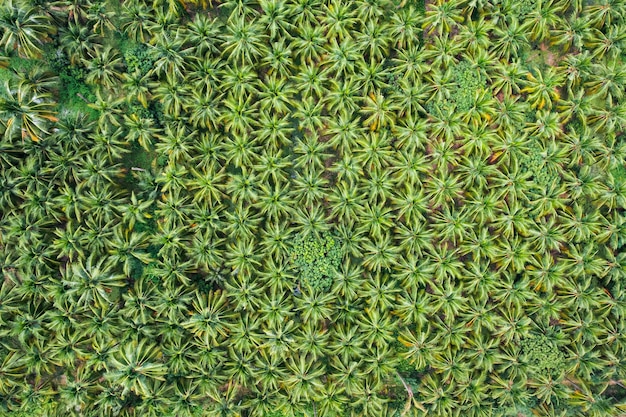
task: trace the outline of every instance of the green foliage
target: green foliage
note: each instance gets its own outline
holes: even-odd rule
[[[123,52],[124,59],[129,73],[137,71],[144,75],[152,68],[154,61],[146,45],[139,43],[134,43],[130,45],[127,45]]]
[[[183,415],[296,417],[395,416],[505,416],[582,415],[612,417],[624,394],[624,331],[626,208],[626,105],[623,40],[625,8],[620,1],[566,1],[514,0],[432,1],[412,0],[221,0],[203,14],[180,6],[180,1],[108,0],[85,1],[3,0],[0,15],[0,81],[12,80],[0,105],[0,414],[43,416],[42,407],[58,409],[46,415],[159,416]]]
[[[559,348],[555,340],[546,335],[534,335],[529,337],[525,338],[520,341],[521,355],[521,360],[528,365],[530,371],[537,375],[549,375],[556,379],[565,371],[566,365],[566,359],[565,355]]]
[[[611,173],[617,184],[626,184],[626,166],[622,165],[618,165],[611,169]]]
[[[526,404],[517,404],[512,406],[508,406],[498,407],[493,410],[493,417],[532,417],[533,415],[532,407],[531,407]]]
[[[290,261],[298,271],[301,282],[308,284],[313,288],[325,291],[331,287],[337,269],[341,262],[342,254],[338,239],[329,233],[324,233],[318,238],[313,236],[301,237],[294,241],[290,253]]]
[[[31,59],[15,56],[10,58],[9,62],[9,66],[8,68],[13,70],[19,73],[24,73],[29,71],[41,65],[41,61],[37,59]]]
[[[455,83],[451,93],[451,101],[456,107],[457,111],[461,112],[465,112],[472,108],[475,102],[475,98],[477,93],[486,87],[486,82],[479,69],[472,66],[472,64],[466,61],[462,61],[453,67],[453,79]]]
[[[14,75],[10,69],[6,68],[1,68],[0,66],[0,85],[4,86],[6,83],[11,82],[14,80]],[[0,88],[0,97],[2,97],[6,98],[7,96],[4,88]]]
[[[84,67],[71,64],[64,54],[49,54],[48,57],[52,70],[58,74],[60,83],[59,87],[58,108],[66,111],[79,112],[86,114],[89,118],[93,120],[97,119],[99,112],[87,105],[93,103],[97,100],[92,87],[86,84],[85,79],[87,73]]]
[[[515,14],[519,17],[523,17],[534,10],[538,7],[537,0],[519,0],[513,2],[513,10]]]
[[[21,405],[14,404],[8,407],[2,402],[0,402],[0,417],[45,417],[55,415],[59,410],[58,403],[53,398],[43,395],[38,395],[36,393],[34,398],[25,398]]]
[[[557,173],[550,170],[548,165],[546,162],[546,152],[541,147],[537,138],[529,138],[528,152],[521,155],[521,167],[522,172],[530,172],[535,184],[540,187],[546,187],[551,184],[559,182],[560,178]]]
[[[455,81],[450,88],[450,97],[439,101],[429,101],[425,107],[429,113],[434,114],[447,111],[452,108],[457,112],[467,112],[475,105],[477,94],[486,88],[486,80],[479,69],[475,67],[468,61],[461,61],[452,68],[452,81]]]

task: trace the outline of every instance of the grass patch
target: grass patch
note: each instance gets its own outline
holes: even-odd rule
[[[124,156],[120,162],[125,169],[125,173],[119,185],[123,188],[138,194],[144,191],[140,186],[137,174],[133,168],[148,171],[157,162],[158,155],[153,149],[149,152],[139,145],[138,141],[132,141],[130,145],[130,152],[124,155]]]

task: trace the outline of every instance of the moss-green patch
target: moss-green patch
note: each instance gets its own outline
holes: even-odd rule
[[[306,237],[302,236],[293,243],[293,247],[290,253],[290,260],[295,267],[299,272],[299,278],[313,288],[325,291],[329,289],[332,284],[332,278],[342,259],[342,255],[338,239],[329,234],[324,234],[318,238],[311,236]]]
[[[108,44],[120,52],[124,60],[128,73],[132,73],[138,70],[143,76],[153,67],[154,59],[150,53],[148,45],[135,41],[122,32],[115,32],[109,39]]]
[[[424,0],[396,0],[395,3],[397,8],[404,7],[411,7],[415,8],[418,12],[424,13],[426,10],[426,1]]]
[[[617,184],[622,184],[626,183],[626,167],[623,165],[618,165],[611,169],[611,174],[615,180]]]
[[[10,83],[13,79],[14,78],[14,74],[7,68],[0,68],[0,87],[3,87],[6,83]],[[0,88],[0,97],[6,98],[5,88]]]
[[[158,157],[157,153],[153,150],[149,152],[139,145],[138,141],[133,141],[130,145],[130,151],[124,156],[120,162],[125,169],[125,174],[119,183],[121,187],[130,191],[139,192],[143,191],[139,186],[139,182],[137,177],[134,173],[135,170],[150,170]]]
[[[562,375],[566,368],[566,359],[565,355],[559,348],[556,342],[546,335],[534,335],[529,337],[525,338],[520,341],[521,353],[521,359],[528,367],[530,372],[540,375],[549,375],[556,379]]]
[[[96,97],[91,87],[86,84],[80,74],[74,67],[66,72],[62,72],[59,76],[61,84],[59,95],[58,108],[59,111],[79,112],[85,114],[91,120],[96,120],[99,116],[99,112],[88,105],[96,101]]]
[[[50,70],[57,74],[59,78],[59,92],[57,97],[58,101],[57,107],[59,112],[64,111],[84,113],[91,120],[96,120],[99,116],[99,112],[88,105],[94,103],[96,99],[93,88],[85,83],[86,70],[82,66],[72,65],[67,58],[62,54],[58,54],[53,49],[47,52],[47,61],[49,62]]]
[[[143,169],[150,169],[157,156],[156,152],[153,151],[149,152],[139,145],[138,141],[133,141],[131,144],[131,152],[127,154],[125,158],[127,163],[128,163],[127,168],[136,167]]]
[[[42,65],[42,61],[34,59],[28,59],[20,57],[15,56],[10,58],[9,63],[9,68],[17,72],[27,72],[33,69]]]

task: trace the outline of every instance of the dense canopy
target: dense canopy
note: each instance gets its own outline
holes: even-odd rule
[[[626,2],[618,0],[367,0],[2,0],[0,10],[0,415],[17,416],[429,417],[617,416],[626,414],[626,98]]]

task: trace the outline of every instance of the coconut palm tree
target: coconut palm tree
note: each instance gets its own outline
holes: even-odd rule
[[[438,1],[437,3],[432,5],[426,12],[422,26],[426,30],[429,35],[435,34],[442,36],[451,32],[451,30],[464,20],[463,17],[459,2],[453,1],[452,2]]]
[[[49,134],[48,129],[49,122],[54,122],[58,120],[54,108],[54,103],[49,94],[39,94],[33,91],[23,84],[16,86],[12,86],[6,83],[4,87],[5,96],[0,99],[0,122],[4,130],[4,139],[10,142],[19,134],[22,140],[28,138],[36,142]]]
[[[42,55],[44,43],[50,40],[50,35],[56,34],[56,27],[52,25],[49,17],[38,13],[37,9],[28,3],[14,0],[9,0],[0,7],[0,27],[2,30],[2,36],[0,42],[4,47],[5,52],[16,51],[20,56],[30,58],[36,58]]]

